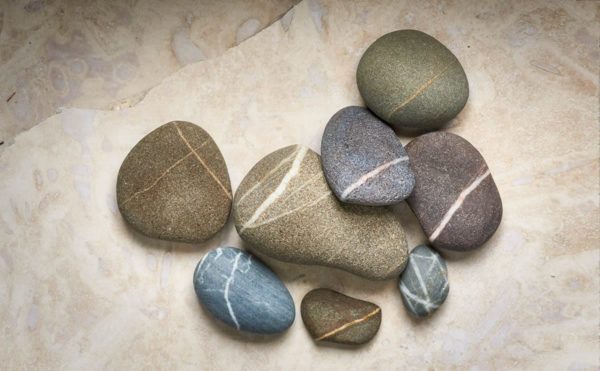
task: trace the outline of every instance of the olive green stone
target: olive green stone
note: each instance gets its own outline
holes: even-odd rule
[[[230,213],[232,196],[228,171],[223,157],[216,144],[207,132],[201,128],[188,122],[174,121],[161,126],[142,138],[128,154],[120,168],[117,181],[117,202],[121,213],[126,221],[141,233],[154,238],[184,242],[201,242],[215,235],[225,224]]]
[[[383,120],[400,129],[419,130],[434,130],[439,128],[457,115],[465,105],[469,94],[468,82],[464,71],[460,63],[450,50],[433,37],[417,30],[401,30],[386,34],[378,39],[366,50],[359,63],[357,73],[357,82],[358,88],[367,106]]]
[[[333,290],[320,288],[307,293],[301,302],[301,314],[304,324],[315,341],[325,341],[344,344],[357,345],[363,344],[371,340],[376,334],[380,326],[382,314],[380,307],[372,303],[347,296]]]
[[[406,265],[408,253],[404,231],[399,219],[391,209],[380,207],[368,207],[341,203],[329,188],[322,169],[319,155],[307,147],[294,145],[273,152],[258,162],[243,179],[235,194],[233,215],[236,228],[241,238],[255,251],[276,259],[293,263],[321,265],[339,268],[369,279],[382,280],[397,277]]]

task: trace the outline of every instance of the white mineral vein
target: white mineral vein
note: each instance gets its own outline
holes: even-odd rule
[[[198,270],[200,272],[199,283],[202,284],[204,283],[204,274],[217,259],[222,255],[222,247],[221,249],[220,247],[216,249],[216,256],[207,264],[206,268],[204,268],[204,264],[207,258],[210,254],[211,253],[208,253],[204,256],[200,262]]]
[[[412,266],[416,276],[419,282],[419,284],[423,292],[429,302],[431,302],[431,300],[425,281],[424,281],[420,271],[419,265],[415,264],[412,265]]]
[[[271,223],[276,220],[293,213],[298,211],[315,205],[332,194],[328,191],[320,196],[316,199],[308,203],[299,206],[293,209],[265,220],[262,222],[250,225],[246,228],[255,228]]]
[[[252,225],[258,220],[271,204],[273,204],[285,191],[290,182],[299,172],[300,167],[308,150],[308,147],[302,147],[296,155],[292,164],[288,172],[285,174],[280,183],[276,188],[263,202],[255,211],[249,220],[242,226],[241,231]]]
[[[415,302],[422,304],[428,312],[432,309],[434,309],[438,307],[438,305],[430,302],[427,302],[416,296],[408,290],[408,289],[402,282],[400,285],[400,290],[409,298]],[[411,306],[413,309],[414,311],[414,307]]]
[[[237,200],[238,204],[250,194],[263,184],[273,175],[279,170],[279,168],[289,161],[297,154],[301,147],[297,146],[299,147],[290,154],[290,155],[285,158],[275,167],[264,176],[244,194]]]
[[[225,286],[224,292],[224,299],[226,303],[230,316],[235,324],[237,329],[239,330],[240,326],[233,310],[231,303],[229,299],[229,289],[234,280],[234,274],[237,269],[240,257],[242,254],[241,252],[236,255],[232,268],[230,275],[227,279]]]
[[[490,171],[488,168],[485,173],[484,173],[478,177],[469,185],[462,191],[455,202],[453,203],[444,216],[429,238],[431,242],[435,241],[440,234],[444,229],[453,216],[456,212],[462,205],[467,196],[486,178],[490,175]]]
[[[347,196],[356,189],[360,187],[370,179],[376,176],[390,167],[398,163],[409,160],[407,156],[403,156],[387,162],[377,167],[371,171],[367,173],[362,176],[357,180],[346,188],[343,192],[341,196],[342,199],[346,199]]]

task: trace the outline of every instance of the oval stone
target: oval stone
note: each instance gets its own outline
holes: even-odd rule
[[[223,157],[216,144],[207,132],[201,128],[188,122],[174,121],[161,126],[141,139],[128,154],[120,168],[117,181],[117,202],[121,213],[126,221],[141,233],[154,238],[191,243],[204,241],[215,235],[225,224],[230,214],[232,195],[228,171]]]
[[[201,303],[214,317],[237,330],[260,334],[273,334],[283,332],[291,326],[295,318],[295,309],[293,300],[289,292],[280,279],[266,266],[250,254],[237,248],[229,247],[221,247],[207,253],[196,267],[193,278],[195,291]]]
[[[339,268],[370,279],[379,280],[397,277],[404,268],[407,258],[407,248],[404,231],[398,217],[390,209],[343,204],[334,196],[325,179],[322,169],[319,155],[305,146],[295,145],[283,148],[268,155],[257,163],[244,178],[235,194],[233,215],[236,228],[241,238],[248,242],[251,248],[272,258],[293,263],[322,265]]]
[[[325,176],[331,188],[339,200],[345,202],[370,206],[378,206],[396,204],[408,197],[414,186],[414,178],[406,151],[392,129],[380,120],[365,108],[353,106],[344,108],[337,112],[329,121],[325,129],[321,146],[322,163]]]
[[[425,245],[418,246],[410,253],[408,265],[402,274],[399,281],[399,287],[404,305],[411,314],[417,317],[426,317],[435,311],[445,300],[449,292],[449,287],[446,263],[438,253]]]
[[[310,291],[303,299],[301,305],[301,315],[304,323],[311,336],[316,342],[325,341],[353,345],[363,344],[371,340],[376,334],[380,326],[382,315],[381,308],[375,304],[350,297],[333,290],[321,288]]]
[[[358,88],[367,106],[383,120],[401,129],[434,130],[442,126],[457,115],[465,105],[469,94],[468,82],[464,71],[460,63],[450,50],[433,37],[422,32],[414,30],[401,30],[386,34],[378,39],[366,50],[359,63],[357,71],[357,82]]]
[[[487,165],[481,154],[466,140],[457,135],[446,132],[434,132],[417,137],[406,146],[407,153],[409,154],[416,182],[413,192],[407,201],[414,212],[431,244],[437,248],[459,251],[473,250],[481,246],[494,234],[500,223],[502,216],[502,203],[498,190]]]

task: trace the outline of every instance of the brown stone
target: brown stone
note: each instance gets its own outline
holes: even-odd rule
[[[304,324],[315,341],[325,341],[344,344],[358,345],[366,343],[373,338],[378,331],[382,318],[381,308],[375,304],[350,297],[333,290],[321,288],[310,291],[303,299],[301,305],[301,314]]]
[[[461,251],[471,250],[480,247],[492,236],[498,227],[502,217],[502,204],[498,190],[487,165],[481,154],[466,140],[457,135],[446,132],[435,132],[420,136],[409,143],[406,147],[415,177],[415,186],[412,194],[407,200],[432,245],[437,248]]]
[[[161,126],[142,138],[129,153],[120,168],[117,181],[117,202],[124,219],[138,231],[148,236],[166,240],[186,242],[200,242],[208,239],[214,235],[224,226],[230,213],[232,196],[230,183],[226,165],[219,148],[207,132],[201,128],[188,122],[174,121]]]

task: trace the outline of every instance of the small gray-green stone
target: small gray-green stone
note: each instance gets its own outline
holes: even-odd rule
[[[408,265],[400,277],[399,286],[403,302],[407,310],[412,314],[418,317],[426,317],[435,311],[445,300],[449,291],[449,287],[446,263],[440,255],[429,247],[424,245],[417,246],[410,254]]]
[[[460,63],[453,53],[437,40],[431,36],[417,30],[402,30],[389,33],[379,38],[366,50],[359,63],[357,74],[357,82],[359,90],[368,107],[383,120],[396,127],[404,129],[433,130],[438,129],[458,114],[466,103],[469,93],[468,82],[464,71]]]

